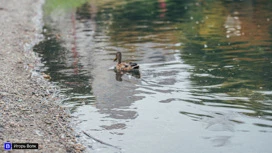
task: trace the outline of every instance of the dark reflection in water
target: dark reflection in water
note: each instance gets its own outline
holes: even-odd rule
[[[91,95],[92,91],[92,87],[89,80],[92,80],[92,76],[90,71],[83,66],[80,62],[80,56],[78,53],[74,44],[72,44],[71,50],[62,45],[64,43],[60,34],[56,31],[45,25],[44,32],[45,40],[40,43],[34,47],[34,51],[40,54],[45,67],[43,71],[51,76],[51,81],[56,82],[62,89],[62,93],[70,96],[62,102],[67,104],[71,103],[76,106],[87,105],[92,104],[95,100],[94,95]],[[70,110],[73,112],[76,107],[74,107]]]
[[[140,71],[136,70],[134,71],[127,72],[119,71],[115,71],[116,75],[116,80],[118,81],[122,81],[122,76],[125,74],[129,74],[134,77],[139,79],[141,76],[140,75]]]
[[[224,1],[206,0],[181,1],[171,0],[141,0],[121,1],[109,0],[91,1],[68,11],[59,8],[45,16],[45,40],[38,45],[34,50],[41,54],[45,67],[45,73],[50,73],[53,82],[58,82],[67,98],[63,103],[71,109],[78,118],[76,122],[78,131],[84,130],[123,149],[118,151],[102,146],[87,139],[84,143],[92,145],[91,152],[166,152],[179,153],[182,149],[186,152],[250,152],[252,146],[259,146],[252,152],[260,152],[267,153],[272,149],[268,143],[271,138],[272,100],[272,3],[268,0]],[[113,67],[116,63],[112,62],[117,51],[121,51],[125,60],[140,63],[140,73],[126,73],[114,72]],[[193,143],[196,147],[192,148]]]
[[[91,86],[88,86],[88,79],[92,79],[90,74],[88,77],[88,71],[87,73],[85,69],[82,70],[82,66],[80,63],[76,63],[76,60],[71,63],[66,63],[70,60],[66,58],[74,58],[66,54],[69,54],[69,51],[65,48],[60,45],[60,41],[57,37],[52,34],[50,29],[46,27],[43,27],[49,31],[45,33],[43,33],[47,40],[45,40],[35,47],[34,50],[42,55],[42,59],[44,63],[46,68],[45,72],[46,72],[50,73],[53,82],[59,82],[64,83],[62,84],[67,86],[63,88],[67,88],[71,89],[67,93],[67,94],[76,93],[89,94],[91,90]]]

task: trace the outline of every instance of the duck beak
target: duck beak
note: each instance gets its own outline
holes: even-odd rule
[[[114,60],[115,62],[117,60],[117,56]]]

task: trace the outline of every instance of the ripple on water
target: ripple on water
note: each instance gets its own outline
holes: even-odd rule
[[[91,139],[81,135],[91,152],[177,152],[181,150],[189,152],[245,152],[255,146],[255,152],[266,152],[269,148],[272,116],[271,107],[272,103],[271,84],[271,40],[269,28],[271,22],[267,20],[271,12],[268,4],[263,6],[263,2],[238,1],[207,1],[203,2],[171,1],[153,1],[135,0],[127,2],[122,0],[114,2],[103,1],[86,3],[75,11],[51,15],[52,19],[45,21],[48,33],[45,33],[46,40],[37,47],[38,53],[43,49],[43,59],[48,72],[51,76],[53,81],[58,82],[62,88],[61,93],[66,95],[63,105],[70,108],[76,119],[78,131],[84,130],[93,136],[111,144],[123,147],[121,151],[96,142]],[[122,52],[124,60],[133,61],[140,64],[140,71],[138,77],[132,74],[114,73],[113,68],[113,59],[117,51]],[[61,37],[57,38],[54,33],[60,33]]]

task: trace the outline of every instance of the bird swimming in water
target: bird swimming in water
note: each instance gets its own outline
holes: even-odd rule
[[[122,60],[122,56],[121,52],[117,52],[116,55],[116,59],[115,57],[114,61],[118,61],[117,65],[116,65],[115,69],[119,71],[128,71],[137,70],[139,69],[139,65],[137,63],[133,63],[131,62],[127,63],[120,61]]]

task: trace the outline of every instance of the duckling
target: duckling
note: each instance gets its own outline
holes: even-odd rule
[[[116,54],[116,58],[113,60],[116,61],[118,60],[118,62],[115,68],[116,70],[121,71],[129,71],[137,69],[139,69],[139,65],[136,63],[128,62],[130,63],[121,62],[121,58],[122,58],[121,52],[117,52]]]

